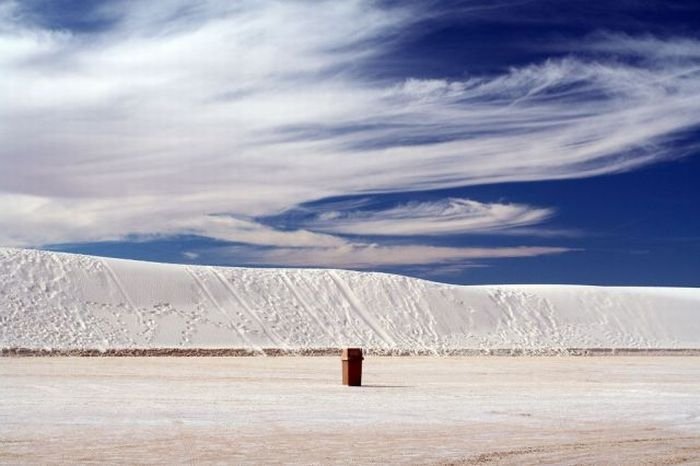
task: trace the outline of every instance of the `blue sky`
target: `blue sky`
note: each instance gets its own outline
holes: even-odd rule
[[[160,2],[0,1],[0,246],[29,247],[179,263],[258,266],[333,267],[394,272],[454,283],[567,283],[698,286],[700,274],[700,221],[698,212],[700,165],[700,7],[694,2],[489,1],[439,2],[242,2],[169,0]]]

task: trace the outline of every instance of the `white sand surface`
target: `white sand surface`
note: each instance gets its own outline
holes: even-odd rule
[[[363,388],[341,386],[339,358],[0,358],[0,464],[150,463],[169,464],[281,464],[453,463],[462,464],[700,464],[700,363],[693,357],[621,357],[613,358],[527,357],[509,358],[449,357],[366,358]]]
[[[0,249],[0,348],[210,348],[289,349],[338,347],[356,345],[371,349],[443,353],[456,349],[512,348],[530,350],[577,348],[700,348],[700,288],[630,288],[538,285],[524,286],[453,286],[388,274],[325,270],[225,268],[161,264],[27,250]]]

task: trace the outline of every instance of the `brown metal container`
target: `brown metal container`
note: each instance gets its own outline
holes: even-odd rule
[[[346,348],[342,350],[342,379],[344,385],[353,386],[361,386],[363,353],[361,348]]]

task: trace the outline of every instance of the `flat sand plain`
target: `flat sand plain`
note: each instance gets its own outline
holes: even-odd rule
[[[340,359],[333,357],[173,358],[72,358],[68,357],[0,358],[0,464],[148,463],[153,464],[370,464],[700,464],[700,357],[626,357],[367,357],[362,388],[340,386]]]

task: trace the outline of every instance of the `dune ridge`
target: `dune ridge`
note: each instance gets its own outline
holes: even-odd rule
[[[700,350],[700,289],[686,288],[538,285],[455,286],[389,274],[320,269],[254,269],[162,264],[32,250],[0,248],[0,346],[6,355],[15,350],[67,353],[73,350],[107,352],[135,350],[202,349],[247,352],[251,354],[308,354],[350,345],[362,346],[377,354],[550,353],[578,351],[609,352],[616,350]]]

